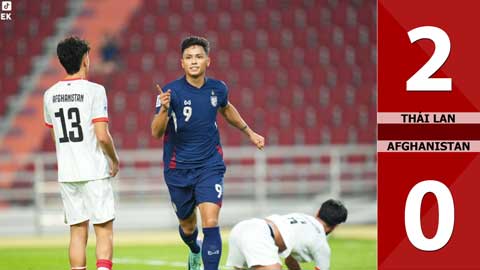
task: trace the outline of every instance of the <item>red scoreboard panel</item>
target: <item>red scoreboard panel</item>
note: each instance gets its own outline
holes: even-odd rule
[[[378,7],[378,164],[378,269],[384,270],[391,269],[480,269],[480,257],[479,253],[480,231],[480,64],[480,0],[378,0]]]

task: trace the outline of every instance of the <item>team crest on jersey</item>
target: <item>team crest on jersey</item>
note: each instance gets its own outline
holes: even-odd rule
[[[214,108],[215,107],[217,106],[217,96],[213,95],[214,93],[212,89],[211,104]]]

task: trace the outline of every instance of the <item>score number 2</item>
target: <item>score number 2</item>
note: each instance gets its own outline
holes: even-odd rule
[[[449,55],[451,46],[450,44],[450,40],[446,32],[437,27],[431,26],[422,26],[411,30],[408,33],[411,44],[421,39],[429,39],[433,41],[435,46],[434,52],[431,58],[426,62],[424,66],[417,71],[414,75],[407,80],[406,85],[406,91],[452,91],[452,78],[430,78],[445,62]]]

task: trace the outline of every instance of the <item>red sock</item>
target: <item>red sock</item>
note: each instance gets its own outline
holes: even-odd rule
[[[103,259],[99,259],[96,264],[97,268],[103,267],[104,268],[111,270],[113,264],[111,260]]]

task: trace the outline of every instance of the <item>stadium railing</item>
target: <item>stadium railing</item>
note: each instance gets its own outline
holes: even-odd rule
[[[304,145],[302,146],[282,146],[268,147],[262,152],[253,147],[225,147],[223,151],[227,167],[224,183],[224,206],[222,222],[228,225],[238,221],[239,216],[260,216],[275,211],[286,211],[315,210],[323,199],[330,197],[338,198],[349,201],[362,211],[352,220],[359,223],[376,222],[376,210],[374,206],[376,201],[376,149],[374,145]],[[21,164],[22,169],[18,171],[0,171],[0,226],[5,233],[7,224],[15,224],[30,223],[29,227],[22,230],[41,233],[62,222],[62,206],[57,182],[56,153],[39,153],[34,155],[20,157],[17,161],[6,157],[0,157],[0,164],[6,168],[11,164]],[[138,229],[146,227],[139,217],[134,216],[141,212],[145,215],[156,216],[164,209],[170,208],[168,192],[163,177],[162,149],[120,151],[121,165],[120,172],[115,182],[118,203],[118,212],[125,217],[119,221],[121,228]],[[168,213],[149,224],[153,228],[174,226],[175,220],[174,212],[168,209]],[[12,179],[12,173],[14,181],[6,184],[4,178]],[[13,226],[9,229],[14,232],[18,225]]]

